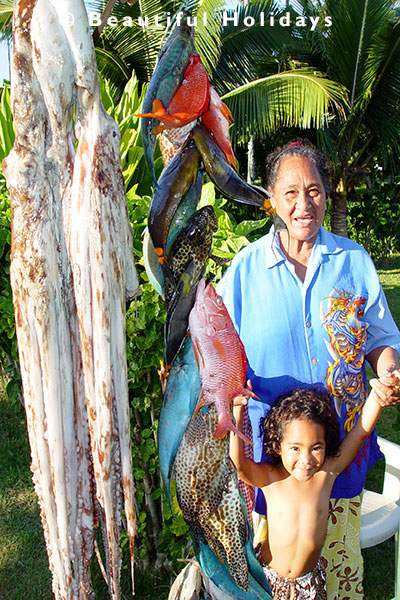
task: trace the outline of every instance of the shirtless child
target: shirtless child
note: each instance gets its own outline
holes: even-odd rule
[[[340,443],[338,422],[328,397],[325,393],[315,389],[297,389],[274,405],[263,422],[263,441],[264,451],[272,463],[257,463],[244,457],[244,443],[237,435],[231,434],[230,454],[242,481],[263,490],[267,508],[268,534],[261,547],[259,558],[276,600],[283,598],[321,600],[325,598],[324,571],[319,557],[326,535],[330,494],[336,477],[347,467],[372,432],[382,409],[379,403],[380,380],[372,380],[373,388],[354,427]],[[239,395],[234,401],[233,412],[238,429],[242,431],[243,407],[248,400]]]

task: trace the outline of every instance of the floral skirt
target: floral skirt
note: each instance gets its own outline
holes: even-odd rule
[[[327,600],[362,600],[364,596],[362,583],[363,575],[363,561],[361,553],[360,542],[361,496],[348,499],[331,499],[330,503],[327,535],[321,555],[326,559],[326,578]]]

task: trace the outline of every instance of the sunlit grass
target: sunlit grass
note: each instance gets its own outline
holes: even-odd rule
[[[388,600],[394,597],[394,555],[395,549],[394,538],[391,539],[377,546],[363,550],[364,564],[364,582],[365,600]],[[390,309],[398,327],[400,327],[400,256],[396,256],[378,266],[378,271]],[[400,407],[384,409],[377,426],[378,435],[400,444],[400,432],[394,426]],[[366,487],[375,491],[381,491],[383,478],[384,466],[383,460],[380,460],[369,472],[367,479]]]

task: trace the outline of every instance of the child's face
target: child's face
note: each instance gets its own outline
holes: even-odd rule
[[[325,434],[325,430],[322,425],[305,419],[296,419],[289,422],[285,429],[279,452],[284,468],[296,479],[303,482],[308,481],[322,466],[324,462],[326,449]]]

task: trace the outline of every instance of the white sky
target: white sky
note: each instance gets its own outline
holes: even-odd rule
[[[5,42],[0,42],[0,85],[3,81],[3,79],[5,79],[9,80],[9,69],[8,54],[7,43]]]

